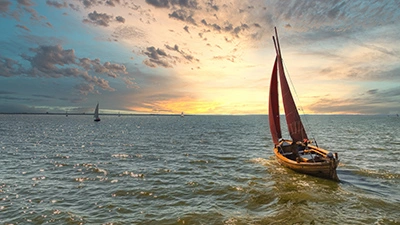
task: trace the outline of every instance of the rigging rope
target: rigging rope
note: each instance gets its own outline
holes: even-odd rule
[[[304,126],[306,126],[309,133],[311,137],[311,139],[313,139],[317,147],[318,147],[317,142],[313,133],[312,130],[311,126],[310,126],[306,115],[303,108],[299,98],[296,90],[291,78],[289,71],[286,66],[282,58],[282,63],[284,67],[285,73],[289,79],[290,83],[292,87],[292,89],[296,97],[296,101],[300,104],[298,105],[295,106],[297,106],[297,110],[299,110],[301,111],[303,115],[302,117],[304,120]]]

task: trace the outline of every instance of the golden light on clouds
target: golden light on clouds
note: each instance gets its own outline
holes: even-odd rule
[[[216,102],[207,101],[203,101],[195,99],[187,98],[179,98],[181,99],[169,100],[153,102],[151,106],[154,110],[149,110],[149,108],[143,107],[142,108],[138,107],[132,107],[128,109],[134,111],[150,113],[157,113],[176,114],[180,114],[182,111],[186,114],[212,114],[216,111],[214,110],[219,107],[220,103]]]
[[[34,4],[26,4],[22,1],[7,1],[7,7],[2,8],[3,29],[11,32],[3,32],[0,40],[6,47],[0,54],[0,78],[6,82],[0,82],[0,88],[7,104],[0,103],[2,111],[34,112],[45,110],[84,109],[100,100],[103,110],[133,110],[133,114],[141,112],[219,114],[236,114],[267,113],[269,80],[275,55],[272,39],[273,27],[278,27],[284,60],[303,107],[307,113],[337,113],[354,112],[376,113],[395,112],[399,110],[393,103],[399,98],[398,90],[399,58],[398,21],[400,14],[395,3],[368,4],[358,0],[340,4],[334,1],[321,2],[316,5],[310,1],[303,4],[285,4],[280,1],[244,0],[220,1],[197,0],[181,1],[165,0],[161,1],[137,0],[99,1],[65,0],[49,1],[29,0]],[[24,83],[45,87],[40,89],[18,88]],[[384,106],[374,103],[382,99],[388,104]],[[351,107],[351,102],[359,103],[358,107]],[[54,86],[61,87],[54,93]]]

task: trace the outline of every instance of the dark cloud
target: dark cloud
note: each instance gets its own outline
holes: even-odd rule
[[[105,13],[99,13],[96,11],[93,12],[88,14],[88,19],[84,19],[83,22],[86,23],[93,24],[106,27],[112,22],[116,22],[115,21],[122,23],[125,23],[125,18],[121,17],[123,16],[117,16],[114,20],[114,17]]]
[[[396,87],[383,90],[373,89],[369,90],[362,94],[353,98],[338,99],[325,97],[318,98],[314,103],[308,106],[311,110],[321,113],[333,113],[337,114],[350,113],[373,114],[388,114],[391,112],[398,112],[400,109],[400,87]]]
[[[11,4],[12,3],[8,0],[0,0],[0,13],[2,14],[8,12],[9,8],[9,7]]]
[[[115,7],[116,5],[121,3],[121,1],[119,0],[105,0],[107,1],[101,0],[80,0],[85,8],[89,8],[95,6],[102,5]]]
[[[97,11],[95,11],[93,12],[88,14],[88,18],[90,19],[84,19],[83,22],[88,23],[90,23],[101,26],[105,26],[105,27],[109,26],[109,23],[113,20],[113,16],[109,15],[105,13],[97,13]]]
[[[98,4],[98,1],[96,0],[83,0],[82,2],[85,8],[90,8],[88,7],[94,6]]]
[[[17,1],[20,5],[27,6],[33,6],[34,5],[31,0],[17,0]]]
[[[219,6],[215,5],[213,1],[214,0],[209,0],[211,1],[207,2],[207,5],[216,11],[220,10],[219,9]]]
[[[126,74],[126,68],[124,65],[109,63],[111,62],[106,62],[102,65],[99,59],[96,59],[92,60],[88,58],[82,58],[78,60],[81,62],[78,64],[86,70],[93,70],[97,73],[102,73],[114,78],[118,77],[118,74]]]
[[[178,45],[173,46],[175,47],[168,46],[170,45],[165,45],[165,46],[167,49],[179,52],[179,48]]]
[[[169,1],[167,0],[146,0],[146,3],[156,7],[159,8],[169,8]]]
[[[377,102],[381,102],[379,103],[386,102],[392,102],[396,104],[399,109],[400,107],[400,86],[392,88],[388,89],[382,90],[375,89],[371,91],[374,93],[372,93],[375,97]],[[366,93],[371,94],[370,91],[372,90],[370,90]],[[384,101],[381,100],[385,99],[384,100]]]
[[[93,93],[97,92],[95,90],[94,84],[86,83],[82,84],[79,84],[74,87],[83,95],[88,95],[89,93]]]
[[[47,5],[57,8],[61,9],[59,8],[67,8],[68,6],[66,2],[59,3],[61,2],[48,0],[46,2]]]
[[[196,9],[198,6],[198,4],[196,0],[172,0],[170,1],[172,5],[177,5],[181,7],[190,8]]]
[[[338,19],[339,15],[340,16],[342,9],[345,5],[345,2],[343,2],[339,4],[334,7],[328,11],[327,16],[331,19]]]
[[[39,16],[37,12],[37,11],[32,8],[26,7],[24,7],[24,10],[29,13],[31,14],[31,15],[30,19],[33,20],[40,21],[38,20],[45,19],[45,17],[43,16]]]
[[[30,29],[25,26],[17,24],[16,27],[23,29],[29,32],[30,32]]]
[[[155,67],[160,66],[168,68],[168,67],[172,67],[170,63],[168,61],[169,55],[168,57],[166,53],[164,50],[157,48],[156,50],[156,48],[152,46],[153,47],[148,47],[146,50],[148,51],[142,52],[150,58],[145,60],[144,59],[144,64],[150,67]]]
[[[367,93],[368,94],[374,95],[375,94],[378,92],[378,89],[370,89],[372,90],[368,90]]]
[[[191,33],[189,31],[189,27],[187,26],[186,26],[183,28],[186,32]]]
[[[79,6],[73,5],[75,4],[70,3],[69,6],[69,7],[75,11],[79,11]]]
[[[169,8],[171,4],[171,6],[177,6],[183,8],[190,8],[194,9],[198,8],[198,2],[195,0],[146,0],[146,4],[147,3],[154,6],[154,7],[161,8]]]
[[[169,15],[170,18],[174,18],[182,21],[186,21],[187,16],[188,18],[186,11],[184,10],[178,10],[174,11],[171,15],[170,13]]]
[[[233,25],[231,23],[227,23],[224,27],[224,30],[228,32],[233,30]]]
[[[70,64],[75,64],[75,55],[74,50],[70,49],[71,50],[65,50],[59,45],[54,46],[41,46],[38,48],[31,48],[30,51],[36,53],[36,56],[30,57],[25,55],[22,57],[30,62],[32,67],[44,73],[49,74],[57,69],[57,65],[62,66]]]
[[[165,45],[166,49],[170,51],[173,51],[179,53],[179,56],[175,56],[173,55],[167,54],[167,52],[162,49],[153,47],[149,47],[142,53],[148,56],[148,59],[144,60],[144,64],[150,67],[155,67],[159,66],[169,68],[171,67],[178,62],[192,62],[196,61],[196,62],[200,61],[191,55],[179,49],[178,45],[171,46],[167,45]]]
[[[146,4],[147,3],[156,7],[161,8],[169,8],[169,1],[167,0],[146,0]]]
[[[107,0],[105,4],[110,6],[114,6],[113,7],[117,4],[115,3],[120,4],[120,0]]]
[[[188,54],[181,50],[180,50],[178,45],[173,46],[175,47],[168,46],[170,45],[165,45],[165,46],[168,50],[175,51],[179,53],[180,53],[181,56],[188,61],[193,62],[191,61],[196,61],[198,62],[199,60],[194,58],[194,56]]]
[[[125,18],[124,18],[121,16],[117,16],[116,19],[118,22],[125,23]]]
[[[22,68],[20,64],[16,61],[12,59],[3,57],[0,56],[0,76],[6,77],[10,77],[18,75],[20,75]]]
[[[94,90],[96,86],[104,90],[114,91],[114,89],[110,87],[108,81],[102,78],[90,74],[104,74],[109,77],[116,78],[120,75],[127,74],[126,68],[124,65],[110,62],[101,63],[99,59],[80,58],[76,57],[74,49],[63,49],[61,45],[55,45],[53,46],[41,46],[29,49],[34,54],[31,56],[26,54],[22,54],[21,57],[30,63],[30,67],[24,68],[15,60],[3,57],[0,57],[0,76],[7,77],[23,75],[54,78],[71,77],[82,78],[85,82],[86,86],[92,86]]]

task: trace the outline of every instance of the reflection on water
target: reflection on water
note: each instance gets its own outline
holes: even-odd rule
[[[0,147],[2,155],[0,159],[0,214],[4,224],[50,223],[65,224],[276,224],[399,224],[400,185],[399,158],[397,152],[400,146],[399,118],[376,116],[309,116],[306,123],[317,131],[310,130],[310,136],[315,135],[320,146],[338,152],[342,162],[338,169],[339,183],[296,173],[280,166],[274,159],[266,116],[153,116],[103,116],[101,123],[93,123],[91,116],[0,115]]]

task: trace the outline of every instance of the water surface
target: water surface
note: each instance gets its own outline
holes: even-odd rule
[[[99,123],[94,123],[91,116],[29,115],[0,115],[0,220],[1,224],[232,224],[400,224],[400,170],[399,165],[400,135],[400,121],[399,117],[377,116],[308,116],[304,119],[309,136],[315,136],[320,147],[338,152],[341,162],[338,169],[339,183],[295,173],[279,165],[273,155],[267,116],[142,116],[102,116]]]

